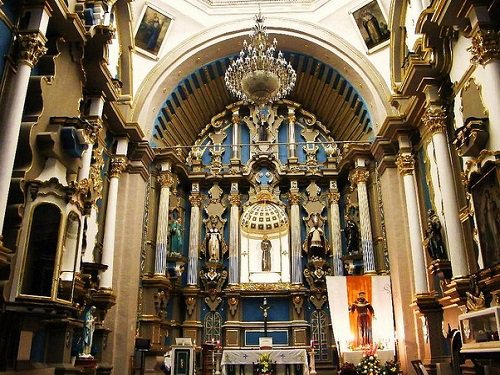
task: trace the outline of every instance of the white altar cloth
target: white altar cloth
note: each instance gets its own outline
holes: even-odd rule
[[[226,375],[226,365],[251,365],[258,362],[258,359],[261,354],[268,353],[270,354],[270,360],[278,365],[287,364],[301,364],[303,367],[303,375],[308,375],[309,371],[307,357],[307,353],[305,349],[284,349],[262,350],[239,350],[225,349],[222,354],[221,367],[222,365],[222,373]]]

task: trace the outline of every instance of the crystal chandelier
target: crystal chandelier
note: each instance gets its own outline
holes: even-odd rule
[[[238,98],[245,101],[261,105],[267,102],[272,102],[280,99],[288,95],[295,86],[296,78],[296,74],[291,64],[286,61],[281,50],[275,57],[277,42],[275,38],[272,44],[269,44],[266,28],[263,24],[264,18],[259,10],[259,14],[255,16],[256,23],[250,35],[250,44],[245,39],[243,43],[243,48],[240,52],[239,57],[232,61],[225,74],[225,82],[226,86],[231,93]]]

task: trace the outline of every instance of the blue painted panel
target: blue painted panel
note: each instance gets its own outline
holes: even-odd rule
[[[8,55],[10,46],[11,45],[12,35],[11,31],[7,26],[6,24],[0,21],[0,79],[3,75],[5,64],[5,57]]]
[[[233,128],[234,127],[230,126],[225,129],[227,135],[226,138],[223,143],[224,147],[224,153],[222,159],[223,164],[230,164],[231,152],[233,129]]]
[[[44,360],[45,349],[46,335],[46,331],[44,330],[37,330],[34,334],[33,336],[31,349],[30,356],[30,360],[33,362],[43,362]]]
[[[285,321],[290,320],[289,311],[289,302],[287,299],[273,298],[267,298],[267,302],[270,307],[268,311],[268,321]],[[260,307],[263,303],[263,298],[249,298],[243,300],[243,321],[263,321],[263,315],[262,311]]]
[[[288,124],[284,122],[283,121],[278,131],[278,142],[281,143],[287,143],[288,141]],[[278,148],[278,155],[279,159],[282,163],[286,163],[288,158],[288,154],[287,145],[285,144],[281,144]]]
[[[209,150],[209,147],[206,147],[204,153],[202,157],[202,161],[204,165],[207,165],[211,163],[211,154]],[[206,146],[207,145],[210,143],[212,142],[208,139],[208,138],[203,141],[202,145]]]
[[[21,7],[23,2],[18,0],[5,0],[3,6],[3,10],[7,16],[12,22],[12,23],[16,24],[17,19],[20,14]]]
[[[284,330],[280,330],[278,331],[268,331],[267,337],[272,337],[273,341],[273,345],[288,346],[288,331]],[[245,331],[245,346],[259,346],[259,337],[266,337],[263,331]]]
[[[247,145],[241,148],[241,161],[244,165],[245,164],[247,163],[250,157],[250,145],[249,147],[250,139],[250,134],[248,128],[245,126],[240,126],[240,135],[241,143],[245,145]]]
[[[301,134],[302,128],[299,124],[295,124],[295,134],[296,142],[297,142],[301,143],[297,145],[297,153],[298,161],[302,163],[306,162],[306,157],[305,152],[303,148],[305,145],[306,140],[305,139]]]
[[[318,145],[319,147],[319,149],[317,153],[317,158],[318,162],[322,163],[326,162],[326,154],[324,148],[325,143],[324,142],[326,140],[322,139],[317,139],[321,141],[324,143]]]

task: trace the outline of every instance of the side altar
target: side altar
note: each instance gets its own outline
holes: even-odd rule
[[[301,365],[301,373],[304,375],[309,375],[309,370],[307,357],[307,353],[305,349],[284,349],[262,350],[239,350],[227,349],[222,352],[222,358],[221,363],[223,375],[228,374],[228,365],[244,366],[244,374],[253,374],[253,365],[258,363],[260,357],[264,354],[269,354],[269,361],[277,365],[277,374],[285,374],[286,365]],[[241,369],[237,368],[235,370],[235,374],[240,374]],[[291,374],[295,374],[295,366],[292,366]]]

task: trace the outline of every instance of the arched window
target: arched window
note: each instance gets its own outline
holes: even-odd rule
[[[21,294],[50,297],[52,294],[52,289],[54,277],[54,269],[57,251],[59,231],[61,219],[61,213],[59,208],[52,204],[45,203],[37,206],[33,212],[24,268],[22,279]]]
[[[315,353],[315,358],[318,362],[325,361],[329,361],[328,335],[328,325],[329,321],[326,313],[322,310],[312,311],[311,318],[311,333],[312,338],[315,342],[317,351]]]
[[[222,319],[221,315],[217,312],[209,312],[206,316],[204,322],[204,342],[221,342],[221,333]]]

